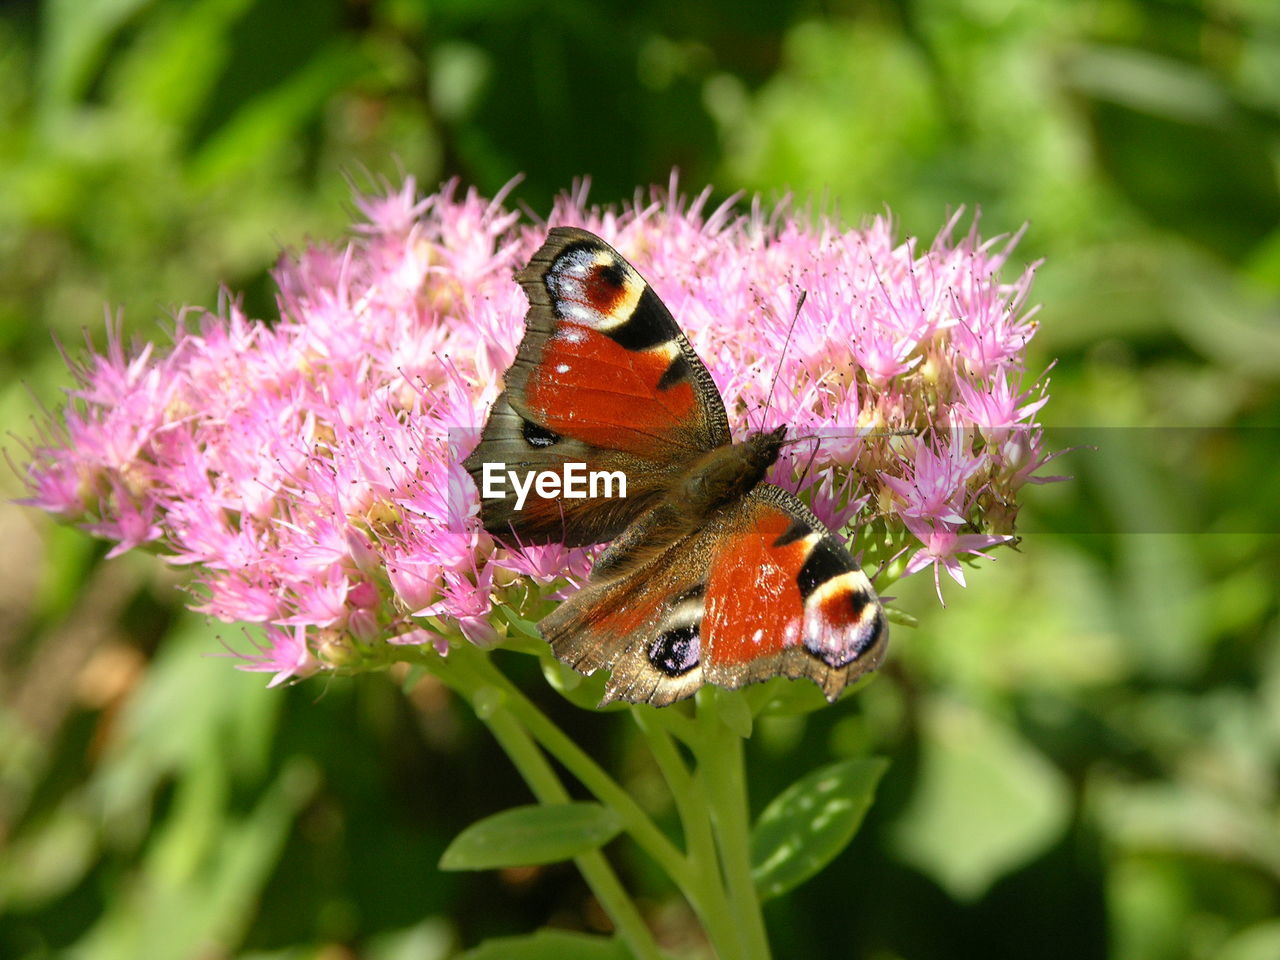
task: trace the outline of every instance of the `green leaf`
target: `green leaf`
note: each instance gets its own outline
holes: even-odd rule
[[[211,799],[201,794],[215,778],[225,777],[226,770],[206,771],[224,760],[206,744],[209,753],[179,781],[176,807],[153,832],[143,860],[131,878],[131,884],[75,943],[69,954],[104,960],[130,960],[137,957],[174,960],[200,955],[203,945],[239,943],[254,915],[254,906],[280,857],[298,812],[311,800],[321,780],[308,758],[294,757],[248,813],[234,814],[225,781],[214,785],[219,794]]]
[[[598,848],[613,838],[621,830],[621,822],[613,811],[594,803],[577,802],[561,804],[524,806],[504,811],[473,824],[457,836],[441,856],[439,867],[444,870],[478,870],[558,862]]]
[[[1128,849],[1182,852],[1227,861],[1252,863],[1273,876],[1280,876],[1280,829],[1271,806],[1209,788],[1195,782],[1138,784],[1102,780],[1090,790],[1090,808],[1110,839]]]
[[[499,601],[497,605],[509,627],[517,633],[536,640],[542,641],[542,637],[536,622],[523,618],[508,605]]]
[[[370,68],[365,54],[358,46],[336,41],[326,49],[314,55],[299,69],[282,80],[276,87],[257,96],[245,104],[224,124],[205,141],[193,158],[190,167],[192,182],[203,189],[241,175],[276,150],[292,150],[300,133],[335,92],[352,83]]]
[[[63,896],[88,873],[98,852],[96,824],[77,804],[64,802],[21,832],[7,844],[5,857],[0,858],[0,904],[8,909],[27,910],[41,907],[56,896]]]
[[[917,628],[919,625],[919,619],[906,611],[890,605],[885,605],[884,610],[886,617],[890,623],[912,628]]]
[[[45,36],[41,46],[40,79],[39,88],[44,95],[45,108],[63,108],[82,95],[91,84],[95,71],[119,31],[148,4],[148,0],[52,0],[41,10]]]
[[[374,933],[365,940],[360,955],[365,960],[442,960],[456,956],[455,940],[456,932],[451,922],[444,917],[436,915],[427,917],[411,927]],[[237,960],[297,960],[295,952],[287,951],[278,955],[255,957],[240,954]]]
[[[64,616],[70,611],[89,581],[95,561],[95,542],[84,536],[81,530],[56,524],[44,525],[48,528],[44,539],[47,555],[34,607],[35,611],[51,620]],[[120,589],[134,586],[121,581]],[[123,573],[119,575],[122,581],[129,574]]]
[[[198,0],[186,4],[157,6],[139,26],[135,38],[115,55],[111,100],[125,106],[135,116],[177,128],[189,128],[199,122],[201,111],[207,107],[235,49],[233,35],[254,0]],[[183,83],[173,83],[173,77],[181,75]]]
[[[137,811],[148,809],[148,797],[168,776],[185,777],[209,757],[217,757],[239,769],[266,771],[270,762],[267,755],[284,701],[277,691],[269,690],[260,679],[230,671],[209,671],[207,655],[220,649],[219,636],[226,626],[208,623],[196,614],[186,614],[172,627],[138,690],[133,693],[118,721],[118,734],[107,746],[106,761],[92,788],[102,804],[103,815],[116,825],[132,820]]]
[[[559,930],[541,930],[530,935],[491,939],[462,955],[458,960],[630,960],[630,955],[622,944],[613,939]]]
[[[957,898],[970,900],[979,897],[995,879],[1029,861],[1058,839],[1067,824],[1071,803],[1068,785],[1056,769],[1015,731],[965,704],[935,701],[925,706],[922,716],[924,732],[920,770],[915,792],[895,830],[895,843],[901,857],[926,873]]]
[[[544,677],[552,688],[566,697],[581,686],[585,677],[553,657],[541,657],[539,663]]]
[[[875,789],[888,764],[884,758],[859,758],[835,763],[808,774],[790,786],[771,802],[761,815],[752,832],[751,845],[753,876],[762,899],[776,897],[813,876],[840,853],[853,837],[871,804]]]

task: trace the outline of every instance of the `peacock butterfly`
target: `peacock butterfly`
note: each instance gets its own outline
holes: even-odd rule
[[[657,294],[621,255],[592,232],[559,226],[516,277],[529,301],[525,335],[476,447],[464,463],[481,492],[481,519],[491,535],[513,543],[611,544],[597,557],[588,584],[540,621],[540,630],[559,658],[582,673],[610,670],[604,699],[664,705],[689,696],[706,682],[732,689],[780,675],[811,678],[832,701],[850,681],[879,665],[887,644],[886,619],[872,586],[841,542],[792,494],[763,480],[785,441],[784,426],[733,442],[722,399],[706,368]],[[565,479],[584,466],[593,474],[620,479],[618,486],[533,482],[533,477],[558,472]]]

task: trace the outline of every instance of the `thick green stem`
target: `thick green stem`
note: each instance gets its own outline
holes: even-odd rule
[[[647,706],[632,707],[632,716],[646,739],[657,764],[670,790],[680,819],[695,889],[685,893],[717,950],[719,960],[730,960],[741,955],[735,918],[725,891],[713,835],[710,812],[702,792],[680,756],[667,726],[674,714],[670,711],[662,712]]]
[[[697,719],[669,711],[662,713],[640,706],[633,713],[671,790],[684,831],[688,855],[677,848],[624,789],[520,691],[481,650],[459,644],[446,659],[422,657],[419,661],[470,701],[542,802],[561,802],[568,796],[542,750],[557,760],[601,802],[618,813],[628,834],[666,873],[690,902],[721,960],[769,960],[770,952],[751,870],[742,740],[720,717],[710,688],[699,693]],[[633,952],[647,960],[652,938],[606,860],[598,853],[578,860],[579,868]],[[690,773],[671,735],[683,741],[694,753],[698,770]]]
[[[458,650],[450,653],[452,660],[460,654],[469,658],[479,657],[475,662],[476,667],[493,686],[502,691],[507,706],[545,750],[554,757],[598,799],[619,814],[627,831],[635,842],[682,888],[689,869],[684,856],[628,793],[584,751],[543,713],[482,653]]]
[[[577,857],[573,860],[599,902],[614,924],[618,935],[639,960],[661,960],[661,952],[633,901],[602,853],[594,851]],[[512,715],[500,709],[494,712],[488,725],[540,802],[545,803],[565,803],[571,798],[536,745]]]
[[[750,855],[750,827],[747,800],[742,739],[721,719],[715,700],[720,691],[710,687],[700,690],[697,700],[702,739],[693,749],[698,758],[699,782],[706,791],[730,905],[736,921],[742,956],[748,960],[769,960],[770,951],[759,899],[752,874]]]
[[[479,717],[488,727],[540,802],[551,804],[568,802],[571,798],[548,761],[520,721],[509,708],[504,692],[493,688],[483,671],[473,669],[475,664],[461,663],[460,658],[438,673],[444,681],[468,699]],[[637,908],[602,853],[595,851],[574,858],[575,863],[599,902],[612,921],[619,937],[638,960],[661,960],[662,954]]]

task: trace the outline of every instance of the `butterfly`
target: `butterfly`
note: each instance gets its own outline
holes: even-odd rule
[[[493,536],[510,544],[610,544],[596,559],[587,584],[540,621],[540,630],[558,658],[584,674],[609,670],[603,703],[619,700],[663,706],[691,695],[705,683],[733,689],[779,675],[811,678],[833,702],[849,682],[880,664],[889,635],[883,609],[869,581],[845,547],[798,498],[763,479],[785,443],[785,427],[753,433],[734,443],[718,387],[656,292],[615,249],[587,230],[557,226],[516,278],[529,300],[525,335],[466,467],[481,493],[481,521]],[[583,468],[619,483],[572,487],[530,478]]]

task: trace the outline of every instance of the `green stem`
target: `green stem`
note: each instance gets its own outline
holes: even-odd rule
[[[698,759],[700,784],[705,788],[725,880],[729,903],[737,924],[742,956],[748,960],[768,960],[771,956],[760,903],[752,874],[750,856],[750,831],[742,740],[721,718],[715,701],[716,695],[727,695],[714,688],[708,687],[698,691],[697,702],[703,737],[694,749]]]
[[[739,922],[722,883],[711,826],[711,815],[703,795],[686,772],[683,782],[677,771],[684,769],[673,744],[668,738],[664,758],[677,781],[672,793],[678,788],[691,826],[685,836],[690,850],[686,857],[653,822],[631,796],[516,687],[487,656],[469,650],[466,655],[493,686],[501,690],[506,705],[547,752],[561,762],[596,798],[619,813],[630,836],[663,868],[691,905],[723,960],[752,960],[753,955],[737,950]],[[664,721],[685,737],[695,737],[699,725],[684,716],[664,714]]]
[[[564,765],[598,800],[619,814],[627,833],[677,885],[698,916],[720,960],[769,960],[770,952],[751,870],[742,740],[720,719],[710,688],[699,693],[697,718],[639,707],[633,713],[671,790],[682,824],[689,856],[679,850],[617,782],[531,702],[494,664],[487,653],[461,643],[446,658],[426,657],[417,660],[470,700],[479,717],[490,727],[540,799],[549,802],[542,793],[553,780],[556,791],[545,796],[568,796],[538,746]],[[648,945],[653,941],[604,857],[596,853],[600,863],[579,862],[579,867],[633,951],[642,958],[653,956],[627,938],[641,936]],[[689,745],[697,761],[697,775],[690,774],[671,736]]]
[[[680,820],[696,889],[685,892],[713,944],[720,960],[730,960],[741,955],[735,918],[725,891],[712,830],[710,812],[703,794],[679,754],[667,725],[674,715],[670,710],[662,711],[646,706],[634,706],[632,716],[648,743],[655,760],[671,792]]]
[[[509,708],[503,691],[493,691],[485,671],[474,670],[475,663],[458,662],[465,658],[450,659],[454,662],[438,673],[442,680],[468,699],[478,716],[488,727],[539,801],[545,804],[566,803],[571,798],[548,761],[520,721]],[[661,960],[662,954],[634,903],[602,853],[593,851],[574,858],[575,863],[602,907],[612,920],[618,935],[634,956],[643,960]]]
[[[452,650],[448,659],[456,659],[460,653],[470,659],[478,655],[475,665],[489,682],[504,694],[505,704],[546,751],[554,757],[601,802],[615,810],[623,820],[624,826],[633,839],[682,889],[689,874],[689,866],[684,856],[628,793],[566,734],[548,718],[481,652]]]

